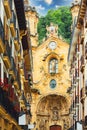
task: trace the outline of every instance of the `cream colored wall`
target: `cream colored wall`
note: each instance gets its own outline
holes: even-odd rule
[[[30,28],[31,42],[32,46],[37,46],[37,41],[38,43],[37,39],[38,41],[37,36],[38,38],[37,33],[37,28],[38,20],[37,13],[33,11],[29,11],[27,17],[28,15],[29,20]]]
[[[74,24],[75,17],[78,17],[79,7],[80,6],[76,5],[75,6],[71,8],[72,17],[73,23]]]
[[[69,73],[69,69],[67,63],[67,58],[69,45],[66,43],[57,38],[53,37],[52,37],[50,38],[37,48],[33,50],[33,80],[34,84],[33,87],[39,90],[41,95],[36,94],[32,94],[32,102],[31,106],[32,110],[32,122],[36,121],[36,115],[38,104],[42,97],[47,96],[45,95],[55,94],[65,96],[68,102],[67,110],[69,108],[70,104],[70,98],[68,94],[66,93],[67,89],[70,85]],[[48,73],[48,65],[50,58],[52,58],[53,57],[58,59],[58,74],[52,75]],[[50,50],[48,46],[50,41],[55,41],[57,45],[57,48],[54,50]],[[51,79],[55,79],[57,83],[57,85],[55,89],[51,89],[49,85],[49,83]],[[60,59],[63,58],[63,60]],[[65,65],[65,69],[64,67]],[[44,60],[46,61],[43,61]]]

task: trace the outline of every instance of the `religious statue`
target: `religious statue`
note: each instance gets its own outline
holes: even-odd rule
[[[56,60],[54,59],[53,58],[50,62],[50,72],[55,73],[56,73]]]
[[[47,37],[56,36],[57,38],[58,34],[58,25],[54,25],[53,23],[50,23],[50,26],[47,25],[46,27],[47,31]]]
[[[52,114],[53,113],[52,119],[53,121],[57,121],[59,117],[58,109],[56,108],[57,107],[53,108]]]

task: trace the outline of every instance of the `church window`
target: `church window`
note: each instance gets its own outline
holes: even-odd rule
[[[50,82],[50,88],[54,89],[56,86],[56,80],[52,79]]]
[[[52,58],[49,62],[49,73],[54,74],[58,73],[58,60],[54,58]]]

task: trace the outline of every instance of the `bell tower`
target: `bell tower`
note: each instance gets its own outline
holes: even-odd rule
[[[80,5],[80,1],[82,0],[74,0],[71,7],[72,19],[73,21],[72,26],[75,25],[75,24],[77,20],[79,9]]]
[[[38,37],[37,30],[38,18],[39,18],[37,13],[35,9],[35,7],[28,6],[27,11],[27,19],[30,29],[30,35],[31,43],[32,47],[37,47],[38,43]]]

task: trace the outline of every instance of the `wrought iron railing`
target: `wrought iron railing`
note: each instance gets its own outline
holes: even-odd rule
[[[78,94],[75,98],[75,104],[79,104],[79,99]]]
[[[16,16],[13,10],[12,11],[12,17],[10,21],[12,23],[14,23],[14,26],[16,30]]]
[[[80,93],[80,98],[82,104],[83,102],[84,92],[84,88],[81,88]]]
[[[80,60],[81,62],[81,69],[82,73],[84,69],[84,62],[85,64],[84,55],[82,55]]]
[[[8,93],[5,91],[0,87],[0,105],[6,110],[8,114],[18,122],[19,111],[18,113],[14,108],[13,102],[10,101],[8,97],[9,97],[9,93]]]
[[[85,49],[85,58],[87,61],[87,44],[86,42]]]
[[[6,51],[5,54],[8,55],[10,61],[11,57],[11,47],[9,45],[8,40],[5,40],[6,47]]]
[[[11,57],[11,67],[12,65],[11,69],[14,71],[15,77],[17,75],[17,71],[15,61],[14,63],[14,59],[15,58]]]
[[[16,77],[17,80],[18,82],[20,90],[21,88],[20,76],[17,70]]]
[[[16,30],[16,35],[15,40],[18,40],[19,42],[19,33],[17,27]]]

